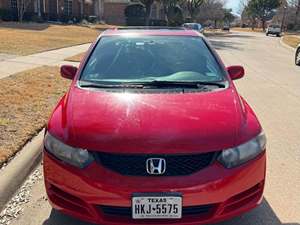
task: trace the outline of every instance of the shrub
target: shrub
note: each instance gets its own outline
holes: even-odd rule
[[[11,10],[5,9],[1,9],[0,7],[0,19],[4,21],[10,21],[15,20],[14,17],[13,12]]]
[[[43,23],[44,21],[43,15],[39,16],[36,14],[34,14],[31,18],[32,21],[35,22],[39,23]]]
[[[151,19],[149,22],[149,25],[152,26],[167,26],[168,25],[166,20]]]

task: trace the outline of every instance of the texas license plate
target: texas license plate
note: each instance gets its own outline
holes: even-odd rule
[[[135,194],[132,198],[132,218],[135,219],[178,219],[182,217],[182,197],[176,194],[174,195],[170,194],[166,195],[162,194],[153,195]]]

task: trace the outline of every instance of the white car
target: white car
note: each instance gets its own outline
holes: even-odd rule
[[[269,26],[268,27],[266,31],[266,35],[268,36],[269,34],[276,35],[278,37],[282,36],[281,35],[281,26],[279,25],[274,24]]]
[[[300,44],[299,44],[296,51],[295,58],[295,64],[298,66],[300,66]]]
[[[197,23],[184,23],[182,26],[187,29],[190,29],[198,31],[200,33],[204,33],[204,28],[201,24]]]
[[[224,31],[230,31],[230,26],[228,25],[224,25],[222,29]]]

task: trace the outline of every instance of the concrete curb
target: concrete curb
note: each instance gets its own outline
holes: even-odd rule
[[[18,189],[22,184],[27,177],[36,167],[41,161],[42,157],[42,144],[44,133],[44,128],[40,133],[29,142],[25,145],[18,155],[0,172],[0,212],[4,208],[5,204],[10,200]]]
[[[284,47],[293,51],[297,50],[296,49],[286,44],[285,44],[283,40],[284,36],[283,35],[280,39],[280,44]]]

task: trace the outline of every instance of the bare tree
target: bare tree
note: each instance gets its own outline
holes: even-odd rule
[[[206,0],[188,0],[185,2],[186,6],[186,7],[188,11],[192,21],[195,21],[195,19],[200,7],[202,6],[205,1]]]
[[[203,4],[199,7],[195,13],[196,14],[194,19],[202,23],[209,23],[213,22],[215,27],[217,26],[218,21],[222,21],[224,19],[225,13],[225,1],[223,0],[205,0]]]
[[[240,0],[238,8],[238,12],[241,16],[242,15],[245,9],[248,4],[249,0]]]
[[[178,1],[176,0],[161,0],[161,1],[163,8],[165,16],[165,19],[168,23],[168,14],[170,9],[176,6]]]
[[[214,27],[217,28],[217,25],[218,21],[222,21],[223,20],[225,15],[224,14],[225,10],[224,12],[224,7],[223,2],[222,2],[217,1],[213,3],[214,7],[213,7],[211,12],[210,14],[210,18],[213,22],[214,20]]]

